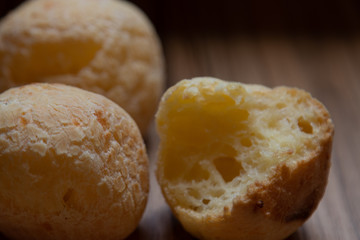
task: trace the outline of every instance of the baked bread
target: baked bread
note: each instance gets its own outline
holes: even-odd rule
[[[78,87],[101,94],[112,100],[126,110],[137,123],[142,133],[145,134],[156,110],[162,91],[164,83],[164,75],[163,56],[159,40],[151,24],[144,14],[136,7],[127,1],[105,0],[34,0],[26,2],[3,19],[0,24],[0,92],[12,87],[35,82],[61,83]]]
[[[148,159],[141,135],[135,123],[127,113],[116,104],[100,95],[76,88],[59,84],[38,83],[11,89],[0,94],[0,232],[12,239],[123,239],[135,229],[143,213],[147,200],[149,184],[148,177]]]
[[[295,231],[314,211],[323,195],[326,186],[330,164],[330,156],[333,132],[333,125],[328,112],[324,106],[304,91],[295,88],[279,87],[272,89],[263,86],[226,82],[211,78],[196,78],[192,80],[184,80],[169,89],[162,98],[156,117],[157,128],[160,138],[157,166],[157,178],[167,202],[175,215],[186,230],[199,239],[248,240],[262,240],[283,239]]]

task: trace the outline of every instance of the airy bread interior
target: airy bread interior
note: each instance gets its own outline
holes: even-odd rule
[[[171,89],[169,94],[165,95],[157,115],[157,125],[161,141],[159,153],[158,174],[166,198],[176,206],[191,211],[195,214],[216,213],[223,210],[225,206],[231,207],[235,196],[241,196],[246,193],[248,186],[254,183],[263,181],[273,174],[277,165],[285,161],[288,167],[295,167],[299,161],[305,161],[319,143],[319,137],[324,129],[324,117],[318,102],[307,93],[301,90],[282,87],[271,89],[257,85],[249,85],[238,83],[227,83],[219,80],[207,78],[200,78],[192,80],[186,80]]]

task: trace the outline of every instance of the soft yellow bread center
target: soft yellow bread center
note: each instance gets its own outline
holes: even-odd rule
[[[214,79],[200,79],[184,80],[171,89],[169,93],[164,96],[157,115],[157,125],[161,140],[159,153],[158,176],[168,201],[172,202],[177,206],[197,212],[212,211],[222,211],[224,206],[231,206],[234,196],[239,196],[245,193],[249,185],[258,181],[262,181],[271,175],[279,163],[286,161],[290,167],[298,161],[305,159],[316,136],[315,124],[319,124],[315,112],[308,109],[312,107],[304,100],[310,96],[306,93],[296,89],[288,89],[288,91],[278,91],[255,85],[248,85],[237,83],[229,83]]]

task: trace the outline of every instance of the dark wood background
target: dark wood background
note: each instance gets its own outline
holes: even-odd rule
[[[181,79],[199,76],[214,76],[225,80],[264,84],[271,87],[279,85],[284,85],[302,88],[308,91],[326,105],[332,116],[335,126],[335,134],[332,158],[332,166],[326,193],[316,212],[300,229],[288,238],[288,240],[312,240],[325,239],[353,240],[360,239],[360,19],[360,2],[348,0],[291,1],[281,0],[268,1],[262,0],[246,1],[224,0],[219,1],[199,0],[168,1],[164,0],[133,0],[152,20],[162,40],[167,66],[167,86],[171,86]],[[139,227],[128,239],[194,239],[186,233],[172,214],[164,201],[153,174],[158,141],[153,125],[146,141],[151,163],[151,190],[147,208]],[[18,5],[21,1],[0,0],[0,15],[4,16],[8,11]]]

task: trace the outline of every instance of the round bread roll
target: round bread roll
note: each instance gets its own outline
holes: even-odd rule
[[[168,90],[163,96],[156,116],[157,128],[160,138],[160,143],[157,166],[157,177],[163,193],[173,212],[188,232],[200,239],[233,240],[277,240],[285,238],[296,230],[313,213],[324,193],[330,165],[330,155],[333,132],[333,125],[328,112],[324,106],[304,91],[292,88],[282,87],[271,89],[261,86],[227,82],[211,78],[197,78],[192,80],[183,80]]]
[[[0,92],[12,87],[35,82],[61,83],[78,87],[104,95],[118,104],[130,114],[138,125],[142,133],[145,134],[156,110],[164,84],[164,75],[163,56],[159,40],[151,24],[144,14],[133,5],[125,1],[107,0],[35,0],[26,2],[2,20],[0,24]]]
[[[102,96],[73,87],[57,84],[38,83],[11,89],[0,94],[0,232],[12,239],[122,239],[129,235],[137,226],[146,205],[149,185],[148,178],[148,161],[144,144],[140,133],[135,123],[127,113],[116,104]]]

